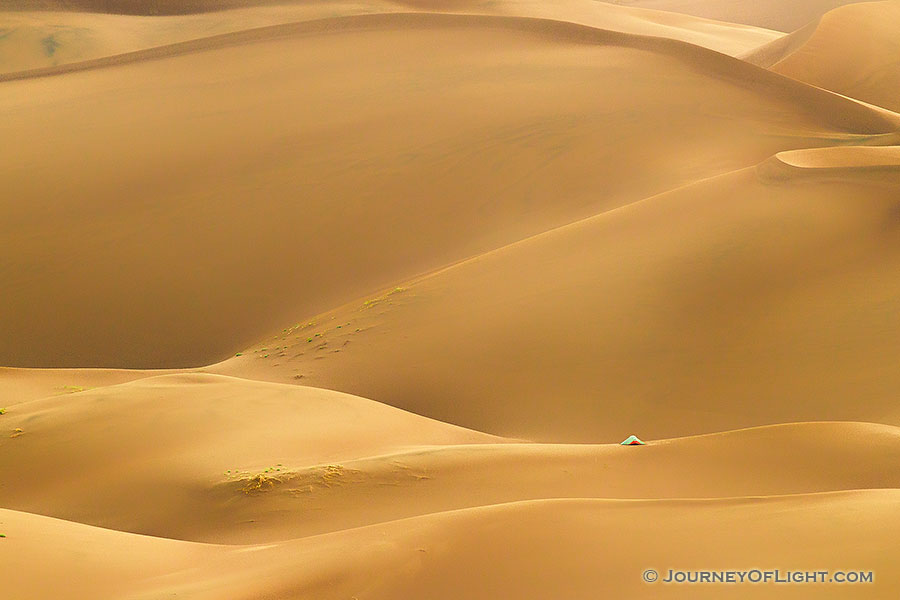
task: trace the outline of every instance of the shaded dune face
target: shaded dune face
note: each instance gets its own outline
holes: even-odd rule
[[[39,366],[182,367],[212,362],[240,349],[266,330],[328,308],[382,286],[698,179],[754,164],[777,151],[832,143],[871,142],[897,127],[894,117],[709,51],[675,41],[633,36],[543,20],[441,15],[376,15],[278,27],[175,47],[171,57],[158,50],[101,68],[3,83],[4,136],[29,142],[4,149],[2,233],[18,251],[0,262],[15,293],[4,297],[0,359],[4,364]]]
[[[748,24],[784,32],[791,32],[803,27],[826,12],[841,6],[867,0],[796,0],[788,3],[780,0],[762,0],[755,2],[747,2],[743,0],[615,0],[616,4],[644,7],[658,10],[679,12],[713,19]]]
[[[125,14],[151,16],[180,15],[221,10],[232,8],[251,6],[263,6],[283,3],[283,0],[10,0],[2,7],[7,10],[36,10],[92,12],[111,14]]]
[[[885,1],[850,5],[830,12],[823,17],[801,45],[772,65],[771,70],[787,76],[895,111],[900,110],[900,64],[896,58],[900,53],[900,45],[896,33],[900,25],[900,1]]]
[[[724,21],[748,24],[786,32],[793,31],[826,12],[842,5],[853,3],[855,0],[799,0],[788,5],[774,0],[767,0],[751,4],[738,0],[721,0],[714,2],[702,0],[614,0],[612,4],[669,11]],[[3,8],[10,10],[86,11],[103,13],[157,16],[166,15],[180,15],[245,7],[256,7],[289,3],[293,0],[7,0]],[[439,10],[449,7],[475,8],[485,3],[474,0],[407,0],[406,4],[412,7]]]
[[[424,12],[498,15],[545,18],[627,33],[664,37],[684,41],[735,56],[743,55],[782,37],[782,33],[744,25],[713,21],[692,16],[600,3],[589,0],[561,0],[551,3],[534,0],[504,0],[492,2],[437,2],[407,3],[389,0],[286,0],[276,3],[217,5],[215,12],[200,12],[170,17],[66,11],[45,12],[32,5],[11,9],[5,5],[0,8],[0,75],[85,61],[192,40],[267,26],[363,14]]]
[[[711,2],[692,0],[616,0],[611,4],[671,11],[723,21],[749,24],[787,32],[801,27],[814,18],[836,7],[853,2],[853,0],[800,0],[789,7],[771,0],[750,6],[738,0]],[[9,10],[85,11],[89,12],[156,16],[165,15],[181,15],[246,7],[256,7],[291,3],[292,0],[7,0],[2,8]],[[406,4],[418,8],[437,10],[453,7],[475,8],[485,3],[474,0],[406,0]]]
[[[896,272],[900,255],[896,239],[900,175],[897,147],[889,148],[843,148],[785,152],[759,166],[698,183],[544,234],[411,282],[371,307],[359,302],[315,318],[309,327],[265,342],[280,348],[274,361],[256,348],[213,369],[232,374],[285,381],[299,373],[307,383],[364,395],[432,417],[499,434],[554,441],[617,441],[623,432],[642,431],[655,438],[784,421],[829,419],[898,422],[892,389],[897,385],[895,336],[899,334]],[[308,332],[324,332],[308,343]]]

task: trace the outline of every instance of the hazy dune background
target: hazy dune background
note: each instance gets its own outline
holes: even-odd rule
[[[614,0],[614,4],[647,8],[674,12],[739,23],[743,23],[785,32],[790,32],[800,28],[829,11],[844,5],[856,3],[865,0],[794,0],[790,2],[783,2],[779,0],[758,0],[754,2],[747,2],[743,0]]]
[[[544,17],[629,33],[652,35],[682,40],[733,55],[746,53],[785,36],[780,32],[733,23],[709,20],[688,15],[601,3],[588,0],[561,0],[551,3],[528,0],[507,0],[489,3],[427,2],[403,2],[387,0],[335,0],[314,2],[285,0],[277,3],[263,3],[249,7],[247,2],[237,3],[226,11],[226,4],[213,12],[201,11],[185,15],[164,17],[141,14],[110,14],[106,12],[47,11],[40,8],[66,8],[54,5],[36,6],[30,3],[19,11],[6,13],[0,39],[0,74],[54,66],[110,56],[194,39],[266,26],[342,16],[413,11]]]
[[[631,598],[896,598],[900,495],[900,355],[900,134],[899,1],[540,1],[43,0],[2,4],[0,20],[0,323],[0,578],[13,599],[196,599]],[[647,569],[873,570],[874,584],[670,585],[641,580]],[[645,446],[619,446],[630,433],[649,441]]]
[[[900,110],[900,42],[896,33],[900,24],[900,2],[887,1],[874,3],[854,4],[826,14],[801,46],[771,66],[772,70],[797,79],[893,110]]]

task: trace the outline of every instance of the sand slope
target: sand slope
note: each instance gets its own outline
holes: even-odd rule
[[[313,466],[400,450],[414,445],[485,442],[495,438],[418,417],[374,402],[317,389],[245,381],[219,376],[195,374],[158,376],[126,384],[17,404],[3,415],[4,434],[0,441],[9,468],[0,487],[3,505],[126,530],[182,538],[207,530],[212,521],[235,528],[230,535],[241,535],[240,529],[254,524],[236,520],[229,507],[254,474],[285,469],[292,465]],[[220,504],[210,500],[218,487],[226,493]]]
[[[29,401],[58,395],[77,393],[91,389],[124,383],[156,375],[192,372],[186,371],[108,369],[36,369],[0,367],[0,408],[6,408]]]
[[[273,384],[202,374],[162,376],[14,405],[2,418],[0,496],[5,507],[126,531],[204,542],[258,543],[306,536],[450,510],[540,498],[684,498],[788,494],[900,486],[900,429],[865,423],[801,423],[658,441],[644,447],[518,443],[443,424],[364,399],[313,388]]]
[[[827,12],[840,6],[866,0],[794,0],[787,2],[780,0],[760,0],[753,2],[742,0],[614,0],[618,4],[667,11],[677,12],[730,22],[743,23],[784,32],[791,32],[801,28]]]
[[[285,3],[285,0],[9,0],[5,3],[11,9],[20,10],[31,9],[29,10],[92,12],[108,14],[128,14],[149,16],[166,15],[180,15],[207,12],[239,7],[276,5]]]
[[[896,33],[900,27],[900,2],[891,0],[848,5],[830,12],[823,17],[801,45],[772,65],[773,71],[896,111],[900,109],[900,42]]]
[[[230,10],[222,10],[229,5],[217,5],[215,11],[169,16],[124,15],[101,12],[50,12],[28,7],[0,6],[0,74],[89,60],[159,46],[264,26],[341,16],[395,12],[439,12],[544,17],[628,33],[660,36],[689,42],[733,55],[745,54],[782,37],[782,33],[744,25],[720,22],[684,15],[615,5],[585,0],[560,0],[549,4],[533,0],[508,0],[490,3],[466,2],[405,2],[385,0],[334,0],[314,2],[285,1],[277,3],[234,3]]]
[[[900,478],[900,429],[865,423],[799,423],[654,442],[638,447],[514,443],[441,424],[359,398],[314,389],[196,374],[156,376],[130,383],[17,404],[1,418],[4,426],[22,428],[22,435],[1,438],[0,497],[5,508],[0,511],[0,577],[21,598],[156,598],[180,596],[202,599],[464,597],[587,598],[598,587],[638,598],[720,597],[720,589],[642,584],[639,574],[648,568],[862,569],[876,571],[875,584],[816,586],[817,598],[889,598],[897,583],[889,568],[897,531],[897,489]],[[778,588],[778,597],[803,598],[810,588]],[[758,597],[759,586],[732,588],[734,598]],[[43,513],[120,530],[106,529],[31,514]],[[162,536],[228,545],[176,541]],[[124,531],[155,532],[155,538]]]
[[[756,48],[740,56],[741,59],[758,66],[768,68],[791,54],[803,46],[806,42],[815,32],[821,19],[817,18],[800,28],[790,33]]]
[[[12,597],[23,600],[40,600],[57,597],[78,599],[99,598],[109,599],[133,597],[134,592],[151,586],[155,580],[211,558],[214,547],[191,543],[129,534],[0,508],[0,528],[6,537],[0,540],[0,571],[6,591]]]
[[[200,599],[315,598],[405,599],[420,598],[495,598],[499,595],[531,599],[592,598],[598,589],[634,598],[722,598],[721,586],[685,586],[642,583],[643,570],[753,568],[791,570],[854,569],[876,572],[874,584],[745,585],[728,588],[728,597],[749,598],[775,593],[784,598],[808,598],[812,589],[817,598],[892,598],[898,582],[892,567],[900,525],[897,521],[898,491],[849,492],[757,499],[648,501],[554,500],[509,504],[439,514],[284,543],[242,547],[204,546],[108,531],[5,510],[0,515],[9,537],[3,540],[0,568],[5,583],[27,600],[65,594],[67,598],[135,598],[188,597]],[[77,582],[98,581],[90,592]],[[167,568],[172,575],[159,576]]]
[[[298,314],[313,314],[387,284],[702,177],[750,165],[779,150],[861,140],[897,128],[895,117],[711,52],[675,41],[630,36],[556,22],[523,19],[437,15],[377,15],[277,27],[176,47],[168,59],[158,52],[129,57],[121,66],[2,83],[3,137],[28,141],[0,148],[0,183],[7,192],[0,201],[0,233],[18,252],[0,257],[0,272],[14,291],[2,299],[0,363],[10,366],[189,367],[221,359]]]
[[[315,318],[264,343],[275,351],[256,348],[214,368],[228,374],[284,380],[301,374],[305,383],[363,395],[439,419],[495,433],[543,440],[614,441],[633,431],[657,438],[780,422],[828,419],[900,423],[893,391],[897,386],[898,284],[893,274],[900,265],[896,231],[900,185],[900,153],[894,149],[844,148],[782,154],[760,165],[699,183],[562,228],[413,281],[367,305],[361,301]]]

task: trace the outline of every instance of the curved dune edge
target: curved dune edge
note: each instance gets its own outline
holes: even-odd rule
[[[832,173],[854,176],[847,181],[870,182],[895,182],[897,146],[883,147],[871,147],[866,146],[800,150],[780,153],[756,168],[763,181],[805,176],[826,178]],[[6,398],[3,403],[8,407],[24,401],[137,379],[154,376],[168,371],[154,371],[91,369],[28,369],[0,368],[0,378]],[[199,369],[169,371],[175,373],[206,371],[254,379],[284,381],[287,374],[290,382],[341,388],[340,379],[327,381],[298,377],[295,373],[299,370],[288,362],[280,369],[272,369],[267,361],[260,361],[256,351],[251,349],[242,357],[234,358]],[[689,196],[699,186],[719,186],[719,182],[737,176],[732,174],[714,178],[704,184],[696,184],[636,203],[615,213],[599,215],[516,243],[480,257],[438,271],[421,279],[426,281],[443,273],[452,273],[466,264],[474,264],[520,247],[526,248],[537,240],[549,239],[583,227],[590,223],[605,220],[648,204],[658,203],[660,199],[672,195]],[[352,311],[372,322],[368,325],[361,323],[364,335],[381,317],[375,314],[386,307],[390,313],[399,310],[401,315],[405,303],[404,294],[381,299],[376,311],[358,311],[364,299],[336,310]],[[297,345],[302,347],[307,335],[306,331],[299,331],[301,339]],[[396,308],[388,307],[395,300],[401,304]],[[284,339],[279,334],[269,343]],[[319,331],[322,326],[317,325],[308,331]],[[287,352],[287,345],[281,353]]]
[[[814,0],[805,2],[800,6],[793,5],[786,15],[782,6],[774,7],[772,3],[757,2],[748,16],[744,0],[718,1],[714,3],[699,3],[694,0],[626,0],[629,8],[647,9],[662,13],[667,12],[732,23],[745,23],[753,27],[764,27],[781,31],[791,31],[801,26],[818,14],[835,6],[861,0]],[[5,0],[4,7],[9,10],[57,11],[61,10],[148,16],[167,16],[217,12],[239,8],[258,8],[285,3],[286,0]],[[478,6],[477,0],[436,0],[447,6],[463,8]],[[435,0],[404,0],[404,4],[416,7],[432,4]]]
[[[846,146],[844,147],[820,148],[786,151],[778,153],[760,165],[757,169],[761,177],[773,180],[802,177],[819,177],[828,176],[855,179],[876,176],[880,173],[886,176],[900,173],[900,146]]]
[[[20,250],[7,256],[16,292],[7,296],[0,327],[11,333],[0,342],[0,363],[39,366],[195,367],[231,356],[268,330],[441,266],[710,175],[754,165],[779,150],[837,143],[866,143],[874,132],[898,127],[870,109],[688,44],[624,36],[633,46],[569,43],[570,25],[552,25],[553,35],[494,26],[498,18],[474,18],[475,25],[444,27],[445,22],[471,23],[466,17],[410,18],[416,27],[390,25],[373,32],[292,37],[69,75],[4,83],[3,107],[17,117],[7,120],[10,135],[30,143],[5,149],[7,186],[16,200],[3,204],[0,229]],[[529,27],[544,31],[547,21],[523,20]],[[108,261],[109,244],[117,245],[117,262]],[[673,50],[659,53],[645,50],[658,43]]]
[[[805,44],[814,34],[822,18],[817,18],[799,29],[740,56],[742,60],[763,68],[769,68],[794,52]]]
[[[0,387],[4,396],[2,408],[7,409],[13,406],[35,400],[74,393],[121,384],[161,375],[193,373],[200,371],[181,369],[152,369],[148,370],[134,369],[80,368],[42,368],[0,367]]]
[[[142,16],[164,16],[183,15],[218,11],[235,8],[256,7],[278,4],[284,0],[5,0],[5,7],[9,10],[79,11],[112,14],[122,14]]]
[[[548,18],[634,34],[653,35],[677,39],[735,56],[746,54],[784,35],[778,32],[743,25],[713,21],[698,17],[584,0],[560,0],[550,4],[534,0],[503,0],[491,3],[402,2],[395,0],[294,0],[276,4],[262,4],[162,18],[105,13],[18,11],[0,8],[5,24],[0,33],[0,69],[5,72],[14,72],[100,58],[225,33],[272,25],[351,15],[400,12],[463,13]]]
[[[395,12],[341,16],[265,26],[206,37],[96,59],[25,71],[0,74],[0,82],[56,75],[169,57],[289,36],[375,29],[394,26],[437,25],[463,27],[479,23],[490,23],[496,27],[548,35],[573,43],[594,43],[632,46],[646,44],[655,50],[692,48],[706,50],[689,43],[667,38],[632,34],[553,19],[521,16],[456,13]]]
[[[899,578],[892,568],[897,537],[900,533],[900,490],[863,490],[760,498],[696,500],[634,500],[552,499],[510,503],[434,514],[274,544],[234,547],[195,544],[126,534],[13,511],[0,510],[9,557],[0,563],[0,577],[24,599],[56,597],[63,591],[66,598],[155,598],[174,595],[211,600],[246,600],[263,597],[363,598],[370,600],[467,597],[479,600],[504,596],[533,600],[557,597],[591,597],[598,589],[632,598],[659,598],[660,589],[641,582],[641,573],[652,567],[666,574],[668,569],[732,569],[831,570],[855,568],[876,572],[875,585],[865,586],[866,598],[891,599]],[[840,599],[859,588],[816,586]],[[730,590],[739,598],[758,598],[758,586]],[[71,585],[75,580],[94,582],[89,590]],[[722,592],[712,588],[710,598]]]
[[[868,0],[793,0],[789,3],[782,0],[758,0],[752,3],[745,0],[621,0],[629,5],[688,14],[731,22],[737,22],[784,32],[796,31],[828,11],[840,6],[857,2],[864,2]]]
[[[894,111],[900,110],[900,66],[897,59],[900,47],[896,33],[900,27],[900,3],[895,0],[883,0],[879,2],[854,3],[837,8],[825,14],[811,31],[804,31],[802,44],[790,43],[791,49],[769,66],[772,71]],[[765,47],[751,54],[765,53]],[[778,40],[772,44],[780,45]]]
[[[233,544],[273,542],[462,508],[545,498],[705,498],[779,495],[840,490],[900,487],[900,428],[870,423],[832,422],[794,423],[649,442],[647,446],[542,444],[517,442],[437,422],[369,400],[325,390],[203,374],[175,374],[28,402],[11,407],[2,418],[0,480],[18,482],[3,492],[3,507],[124,531],[176,539]]]
[[[853,147],[842,147],[810,149],[786,151],[776,154],[775,158],[787,165],[799,168],[816,169],[887,167],[900,167],[900,146],[857,146]]]
[[[262,27],[81,62],[15,73],[0,74],[0,82],[44,77],[170,57],[291,36],[321,34],[396,27],[424,26],[465,27],[477,24],[488,24],[494,27],[550,36],[565,43],[612,44],[671,54],[729,80],[739,79],[744,85],[757,84],[770,86],[778,80],[774,96],[794,99],[801,93],[812,107],[826,114],[834,110],[855,113],[854,117],[868,122],[865,133],[881,133],[895,131],[900,125],[900,116],[888,111],[881,113],[838,94],[783,77],[735,58],[678,40],[616,32],[563,21],[525,17],[460,14],[414,13],[386,13],[331,18]]]
[[[305,334],[279,334],[263,343],[285,345],[279,367],[271,367],[256,347],[208,369],[240,376],[280,381],[298,372],[308,384],[341,389],[444,420],[495,433],[548,441],[613,441],[625,428],[652,438],[770,423],[823,419],[898,422],[893,392],[895,350],[890,339],[898,324],[892,310],[897,288],[893,273],[900,258],[893,234],[900,174],[895,167],[851,168],[847,179],[835,185],[832,170],[790,168],[804,175],[796,185],[781,185],[765,172],[773,162],[702,181],[527,239],[405,283],[369,310],[354,302],[311,319],[324,337],[307,346]],[[346,335],[329,326],[332,320],[361,329],[351,346],[337,354],[328,354]],[[862,390],[856,368],[873,374]],[[666,429],[666,425],[689,422],[694,430]],[[490,364],[487,376],[468,365]],[[848,394],[859,399],[852,408],[845,403]],[[823,331],[827,331],[827,353],[822,348]],[[452,369],[450,378],[435,365]],[[715,347],[714,362],[704,353]]]

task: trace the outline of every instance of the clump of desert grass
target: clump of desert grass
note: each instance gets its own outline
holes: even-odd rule
[[[62,392],[60,393],[65,393],[69,394],[78,393],[91,389],[86,387],[74,385],[67,385],[57,388]]]
[[[270,467],[256,473],[251,473],[246,471],[228,470],[224,473],[226,477],[238,480],[242,484],[240,491],[246,494],[252,494],[264,492],[272,490],[277,485],[283,482],[283,478],[279,475],[275,475],[283,470],[282,462]]]
[[[282,479],[278,477],[272,476],[264,473],[260,473],[250,477],[241,489],[242,492],[249,495],[259,493],[261,493],[272,490],[278,484],[282,483]]]
[[[339,464],[331,464],[304,469],[300,471],[288,471],[280,464],[258,472],[234,471],[229,470],[224,473],[226,477],[236,481],[239,485],[239,491],[248,495],[254,495],[268,492],[283,484],[291,483],[290,493],[309,492],[315,489],[329,488],[358,480],[359,472]]]
[[[369,309],[390,299],[390,297],[396,294],[406,291],[404,287],[396,287],[381,296],[364,301],[362,308],[365,309]]]

